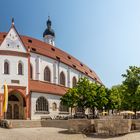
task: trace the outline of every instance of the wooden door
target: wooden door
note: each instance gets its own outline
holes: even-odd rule
[[[8,118],[6,119],[12,119],[12,106],[9,102],[8,104],[7,113],[6,117]]]
[[[13,119],[19,119],[19,105],[15,103],[14,105],[13,103]]]
[[[19,102],[14,101],[10,101],[8,104],[8,107],[6,117],[8,119],[19,119]]]

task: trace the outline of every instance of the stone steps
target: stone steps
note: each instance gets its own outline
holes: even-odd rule
[[[31,128],[40,127],[44,126],[45,128],[45,124],[43,124],[43,121],[39,120],[7,120],[8,124],[9,124],[9,128]]]
[[[4,124],[0,126],[2,127],[11,128],[28,128],[43,127],[51,127],[64,128],[68,128],[68,120],[3,120],[1,121],[2,123],[0,124]]]

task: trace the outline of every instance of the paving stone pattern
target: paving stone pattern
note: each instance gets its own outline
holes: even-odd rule
[[[82,134],[68,134],[66,129],[54,128],[24,128],[6,129],[0,128],[0,140],[140,140],[140,134],[139,132],[135,133],[131,133],[129,134],[116,137],[106,138],[101,137],[101,138],[94,135],[87,136]]]

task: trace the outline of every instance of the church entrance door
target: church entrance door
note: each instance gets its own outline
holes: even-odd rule
[[[8,100],[8,106],[6,116],[7,119],[24,119],[24,108],[25,104],[24,99],[20,94],[16,93],[13,93],[9,95]]]
[[[8,106],[7,115],[7,119],[19,119],[19,102],[15,101],[9,101]]]

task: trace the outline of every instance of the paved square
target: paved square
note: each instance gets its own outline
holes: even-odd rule
[[[111,138],[95,138],[95,136],[87,137],[85,135],[81,134],[67,134],[65,129],[55,128],[28,128],[10,129],[4,129],[0,128],[0,140],[92,140],[90,139],[95,140],[139,140],[140,138],[140,133],[133,133],[122,136]]]

